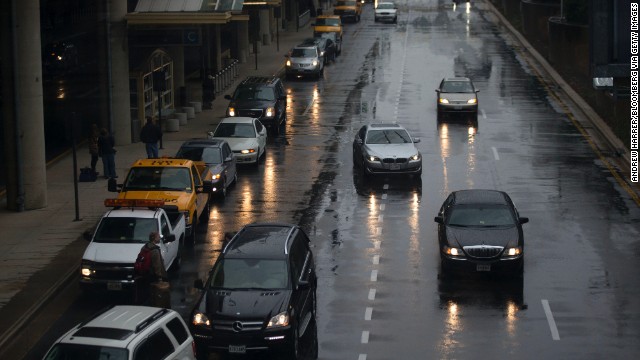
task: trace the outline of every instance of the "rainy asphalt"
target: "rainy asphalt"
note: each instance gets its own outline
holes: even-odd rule
[[[398,25],[373,23],[372,5],[366,5],[361,23],[345,25],[343,52],[319,80],[294,80],[285,82],[289,98],[288,119],[284,133],[269,142],[265,161],[254,169],[242,169],[237,183],[224,202],[212,207],[208,226],[200,230],[197,244],[183,256],[183,266],[172,278],[172,307],[187,318],[198,294],[191,285],[196,278],[204,278],[220,251],[224,234],[256,221],[279,221],[300,224],[311,237],[318,271],[318,334],[321,359],[477,359],[481,358],[564,359],[634,358],[640,349],[640,270],[638,266],[640,213],[633,197],[624,190],[575,124],[562,97],[553,94],[511,35],[504,33],[482,1],[454,9],[449,1],[398,1],[400,12]],[[511,195],[521,215],[531,218],[525,226],[525,273],[521,282],[495,275],[440,279],[436,228],[433,218],[450,191],[471,188],[502,189]],[[352,166],[351,144],[358,129],[368,122],[397,122],[418,138],[424,166],[422,178],[386,177],[365,181]],[[478,120],[456,119],[436,122],[435,88],[444,76],[468,76],[480,90]],[[68,309],[44,340],[49,344],[66,328],[115,298],[88,299],[77,294],[68,298]]]

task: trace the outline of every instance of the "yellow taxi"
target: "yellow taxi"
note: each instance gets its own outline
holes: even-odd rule
[[[333,32],[337,34],[340,41],[342,41],[343,32],[343,28],[341,19],[339,15],[320,15],[316,17],[316,21],[313,25],[314,37],[319,37],[323,33]]]
[[[359,22],[361,17],[362,9],[362,0],[337,0],[334,6],[334,14],[339,16],[343,19],[349,18],[355,22]]]

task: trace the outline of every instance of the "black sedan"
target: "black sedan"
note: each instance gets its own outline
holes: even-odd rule
[[[227,189],[237,181],[237,173],[236,158],[229,145],[225,140],[217,139],[195,139],[186,141],[182,144],[175,157],[178,158],[189,159],[195,161],[202,161],[208,166],[212,176],[211,180],[213,185],[212,191],[212,195],[222,199],[226,198]]]
[[[441,262],[441,273],[445,274],[452,270],[479,272],[485,272],[504,271],[508,274],[521,277],[523,272],[524,258],[524,239],[521,225],[530,221],[525,217],[520,217],[510,197],[504,191],[488,190],[462,190],[452,192],[443,203],[435,220],[438,224],[438,234]]]
[[[327,37],[316,37],[314,38],[309,38],[304,40],[300,45],[303,46],[315,45],[320,49],[321,53],[324,58],[324,63],[325,65],[331,62],[335,62],[337,54],[337,47],[334,41]]]

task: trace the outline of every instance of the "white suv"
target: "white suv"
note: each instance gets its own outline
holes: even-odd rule
[[[178,313],[169,309],[141,306],[114,306],[75,327],[60,338],[56,342],[50,349],[44,359],[48,360],[69,359],[96,360],[100,359],[121,360],[166,359],[189,360],[196,359],[194,341],[184,322]]]

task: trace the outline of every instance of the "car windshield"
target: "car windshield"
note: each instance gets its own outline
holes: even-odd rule
[[[273,89],[263,86],[242,86],[237,89],[234,95],[234,99],[238,100],[272,101],[275,100],[275,95]]]
[[[460,205],[453,207],[449,216],[447,225],[454,226],[461,226],[465,227],[469,226],[484,227],[500,227],[515,226],[515,219],[512,213],[508,207],[503,205],[481,205],[475,204],[473,205]]]
[[[366,140],[366,144],[395,144],[412,143],[411,137],[409,135],[406,130],[400,129],[390,129],[388,130],[372,130],[367,133]]]
[[[325,38],[330,39],[335,42],[337,38],[337,37],[336,33],[332,32],[327,32],[329,33],[321,33],[320,36],[321,38]]]
[[[377,7],[377,9],[394,9],[395,7],[396,6],[392,3],[379,3]]]
[[[124,190],[161,190],[192,191],[191,180],[189,169],[184,167],[132,167],[124,184]]]
[[[318,18],[320,19],[316,19],[316,21],[315,25],[318,26],[340,26],[340,20],[335,18]]]
[[[474,91],[473,87],[470,82],[464,81],[445,81],[442,86],[441,92],[454,93],[473,93]]]
[[[127,350],[122,348],[118,348],[98,346],[74,344],[64,344],[56,344],[47,354],[44,359],[47,360],[101,360],[105,359],[114,360],[127,360],[129,355]]]
[[[247,138],[255,138],[256,134],[255,130],[252,124],[246,123],[220,123],[216,129],[214,133],[214,137],[224,137]]]
[[[152,231],[158,231],[157,226],[157,221],[152,218],[117,217],[108,217],[102,219],[96,231],[93,241],[99,243],[144,243],[148,241],[149,235]]]
[[[297,57],[310,58],[317,57],[317,53],[315,49],[303,48],[294,48],[291,53],[290,57]]]
[[[244,258],[240,259],[223,259],[214,266],[210,279],[209,288],[222,288],[234,290],[243,289],[283,289],[287,288],[289,282],[287,268],[287,261],[279,259],[263,259]]]
[[[202,161],[209,165],[214,164],[219,164],[223,162],[222,159],[221,148],[201,147],[181,147],[176,155],[176,158],[181,158],[188,159],[196,161]]]

